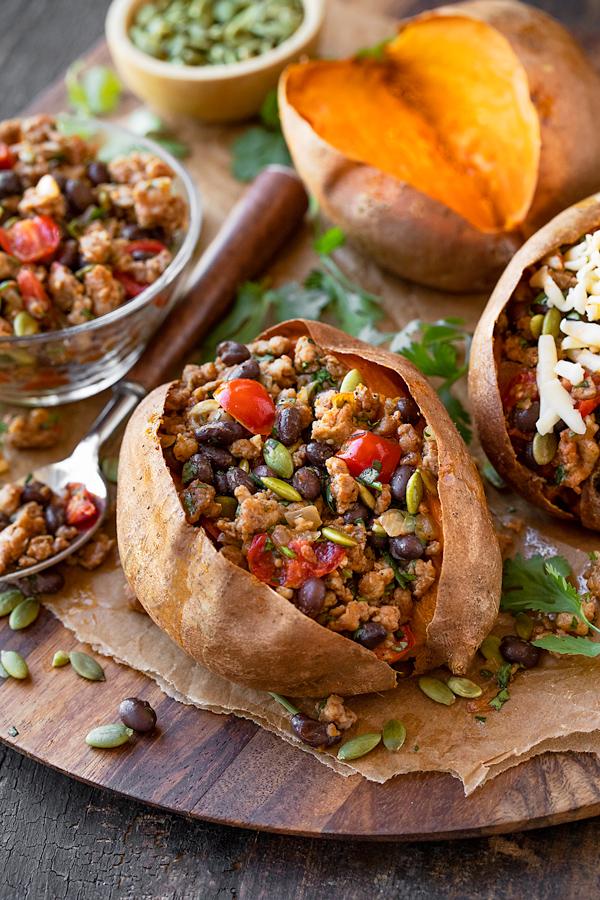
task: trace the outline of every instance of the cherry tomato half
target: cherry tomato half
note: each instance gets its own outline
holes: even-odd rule
[[[508,412],[517,404],[518,400],[529,397],[533,400],[539,396],[536,378],[536,370],[523,369],[514,375],[508,382],[502,391],[501,397],[504,410]]]
[[[143,239],[141,240],[133,241],[127,244],[125,248],[126,252],[130,254],[137,252],[145,252],[157,254],[166,249],[168,249],[164,244],[157,240],[151,239]]]
[[[131,276],[124,272],[120,271],[113,271],[113,277],[124,287],[126,294],[129,298],[135,297],[149,286],[146,284],[140,284],[134,280]]]
[[[51,314],[52,310],[52,305],[43,285],[33,271],[27,267],[22,267],[17,274],[17,282],[23,298],[24,309],[38,319]]]
[[[19,262],[26,263],[35,262],[53,253],[56,249],[61,239],[61,231],[51,217],[43,215],[17,221],[9,230],[0,229],[0,243],[4,250],[16,258]]]
[[[383,661],[389,664],[392,664],[406,657],[410,651],[415,645],[416,641],[409,625],[406,624],[401,626],[396,634],[394,647],[376,647],[373,652]],[[399,632],[404,634],[400,637]]]
[[[300,540],[290,541],[289,550],[296,555],[291,558],[277,551],[271,543],[268,534],[259,534],[254,537],[247,558],[251,573],[263,581],[272,585],[299,588],[309,577],[321,577],[331,572],[341,564],[346,554],[345,549],[330,541],[314,543]],[[281,566],[277,565],[280,560]]]
[[[94,519],[98,516],[99,511],[94,502],[93,496],[85,487],[82,483],[69,483],[67,486],[69,497],[66,507],[66,520],[68,525],[90,525]]]
[[[371,432],[359,431],[349,437],[336,456],[345,461],[349,472],[353,477],[360,475],[363,470],[372,466],[375,461],[381,462],[381,468],[379,480],[385,484],[389,481],[401,457],[401,450],[398,444]]]
[[[236,420],[254,434],[270,434],[275,420],[276,412],[274,403],[264,386],[257,381],[250,379],[234,379],[223,384],[214,394],[214,399]]]
[[[592,413],[600,403],[600,397],[580,401],[576,408],[577,408],[583,418]]]
[[[3,142],[0,142],[0,170],[8,170],[13,168],[17,160],[14,154],[10,150],[7,144]]]

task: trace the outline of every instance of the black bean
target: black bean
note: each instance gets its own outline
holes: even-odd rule
[[[299,610],[309,617],[313,618],[317,616],[322,610],[326,593],[326,588],[324,583],[319,577],[311,577],[304,582],[298,591],[295,598],[295,603]]]
[[[36,502],[42,506],[46,506],[51,502],[52,496],[52,492],[48,485],[42,483],[36,480],[32,480],[23,485],[21,493],[21,503]]]
[[[204,484],[213,485],[214,481],[214,474],[209,459],[202,453],[196,453],[191,456],[188,461],[184,464],[182,472],[182,480],[185,485],[196,478]]]
[[[527,441],[519,454],[520,461],[528,468],[532,470],[537,470],[537,463],[533,455],[532,441]]]
[[[321,493],[321,479],[315,471],[307,467],[302,467],[297,470],[292,479],[292,485],[302,496],[305,500],[315,500]]]
[[[183,464],[182,462],[175,457],[172,447],[168,447],[163,450],[163,454],[166,462],[170,470],[178,474],[181,473]]]
[[[502,638],[500,645],[500,653],[507,662],[521,665],[526,668],[530,668],[534,667],[538,664],[540,656],[540,648],[529,642],[512,635],[507,635]]]
[[[394,559],[404,561],[420,559],[424,556],[425,549],[419,537],[415,534],[407,534],[399,537],[392,537],[389,542],[390,552]]]
[[[92,184],[96,185],[110,183],[111,179],[107,165],[103,161],[95,160],[88,165],[86,173]]]
[[[214,476],[214,484],[216,491],[217,495],[222,496],[229,495],[229,483],[227,477],[227,473],[221,473],[217,472]]]
[[[540,410],[540,405],[539,401],[534,401],[528,408],[517,410],[515,417],[515,423],[518,429],[525,434],[534,433],[536,430],[536,425],[539,418]]]
[[[420,415],[419,409],[412,397],[408,396],[400,397],[396,405],[396,410],[400,412],[402,419],[404,423],[415,424],[419,421]]]
[[[330,736],[327,732],[327,725],[311,718],[301,713],[298,713],[292,717],[290,724],[292,732],[304,743],[310,746],[315,747],[329,746],[341,742],[342,735]]]
[[[236,366],[227,379],[229,381],[236,379],[245,379],[258,380],[260,376],[260,366],[256,359],[251,358]]]
[[[65,586],[65,578],[61,571],[56,567],[52,567],[31,575],[18,579],[17,585],[22,592],[27,596],[39,594],[53,594],[58,592]]]
[[[269,477],[279,477],[275,471],[269,466],[265,464],[260,464],[255,466],[252,471],[254,475],[260,478]]]
[[[301,435],[302,441],[306,444],[310,443],[311,439],[312,426],[312,422],[302,430]]]
[[[131,254],[132,260],[137,261],[146,261],[155,257],[156,255],[155,251],[143,250],[134,250]]]
[[[217,345],[216,352],[216,356],[221,359],[225,366],[230,366],[239,364],[251,358],[251,354],[246,345],[235,341],[223,341]]]
[[[127,698],[120,703],[119,710],[119,716],[124,725],[137,731],[144,733],[152,731],[156,724],[157,718],[154,710],[147,701],[137,698]]]
[[[230,494],[234,494],[236,488],[243,486],[247,488],[253,495],[258,489],[258,487],[251,478],[249,474],[239,467],[236,466],[228,470],[226,474]]]
[[[220,422],[211,422],[194,430],[194,434],[198,442],[203,443],[213,443],[223,446],[227,446],[248,434],[247,430],[237,421],[224,421]]]
[[[367,537],[367,542],[373,549],[378,550],[383,550],[387,548],[389,539],[387,535],[381,535],[370,532],[368,532]]]
[[[299,438],[301,434],[301,414],[298,408],[294,406],[290,406],[282,409],[278,410],[276,418],[276,426],[277,432],[280,442],[287,446],[294,444]]]
[[[127,224],[122,228],[121,237],[127,240],[132,241],[148,239],[149,235],[148,231],[135,224]]]
[[[555,433],[559,433],[566,429],[567,427],[566,423],[561,419],[559,419],[559,421],[555,424],[554,429]]]
[[[354,638],[356,642],[371,650],[378,646],[387,636],[387,629],[382,624],[373,622],[368,622],[361,625],[357,631]]]
[[[0,172],[0,199],[3,199],[9,196],[21,194],[24,190],[24,186],[22,181],[18,174],[9,170]]]
[[[65,185],[64,193],[72,208],[77,212],[82,213],[90,206],[94,204],[95,200],[90,184],[87,180],[77,179],[68,179]]]
[[[215,446],[211,444],[202,445],[202,452],[209,460],[214,468],[218,470],[225,470],[228,468],[236,465],[235,459],[229,451],[223,448]]]
[[[55,535],[59,527],[66,525],[66,517],[65,508],[59,504],[49,504],[44,511],[44,517],[47,530],[50,534]]]
[[[390,480],[390,488],[393,499],[399,504],[404,505],[406,501],[406,488],[409,480],[416,470],[414,466],[408,465],[400,465],[395,470]]]
[[[58,187],[61,192],[65,192],[64,191],[67,181],[67,176],[62,173],[56,172],[52,172],[52,176]]]
[[[548,310],[548,305],[541,303],[532,303],[531,306],[531,310],[533,314],[545,314]]]
[[[345,524],[351,525],[356,523],[361,518],[365,524],[368,520],[370,515],[370,511],[365,504],[358,500],[353,506],[348,509],[344,515],[344,520]]]
[[[74,271],[81,267],[79,265],[80,259],[80,254],[78,248],[78,241],[69,239],[61,243],[58,248],[55,257],[56,262]]]
[[[325,467],[326,460],[335,455],[335,449],[331,446],[323,442],[317,441],[313,441],[306,445],[306,459],[313,465],[320,467]]]

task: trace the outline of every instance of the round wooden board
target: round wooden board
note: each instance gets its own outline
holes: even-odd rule
[[[151,679],[138,672],[101,657],[106,674],[106,683],[89,682],[79,677],[71,667],[52,669],[54,652],[83,647],[45,608],[35,624],[23,632],[12,632],[5,618],[0,626],[0,647],[19,651],[28,661],[30,676],[26,681],[1,680],[0,739],[20,752],[73,777],[171,811],[224,824],[297,835],[410,841],[486,835],[528,829],[600,814],[600,764],[587,754],[546,754],[505,772],[465,799],[461,782],[447,774],[427,773],[399,776],[380,786],[359,776],[345,778],[248,720],[202,711],[169,699]],[[129,696],[145,697],[157,711],[159,727],[151,736],[136,735],[128,744],[113,750],[96,750],[86,746],[85,735],[98,724],[117,721],[120,700]],[[14,738],[7,734],[12,725],[20,732]]]

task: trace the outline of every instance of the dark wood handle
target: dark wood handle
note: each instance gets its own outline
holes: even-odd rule
[[[148,391],[167,380],[173,367],[189,354],[215,323],[224,315],[239,285],[258,276],[286,243],[299,226],[308,207],[308,197],[302,184],[294,170],[283,166],[271,166],[261,172],[243,197],[230,213],[216,237],[204,253],[192,275],[190,288],[162,324],[138,361],[128,373],[125,380],[139,383]]]

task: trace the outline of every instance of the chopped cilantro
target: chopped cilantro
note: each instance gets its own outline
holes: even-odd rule
[[[417,745],[416,744],[414,748],[414,752],[420,751],[419,750],[419,746]]]
[[[497,711],[510,699],[508,691],[504,688],[498,692],[498,694],[491,700],[490,700],[488,705]]]
[[[554,478],[556,484],[561,484],[566,480],[566,476],[565,469],[563,465],[559,465],[556,469],[555,476],[555,480]]]
[[[475,720],[481,722],[485,723],[486,721],[486,717],[480,716],[475,716]]]
[[[280,549],[281,551],[286,557],[291,558],[295,558],[298,556],[295,552],[284,546],[281,546]]]

